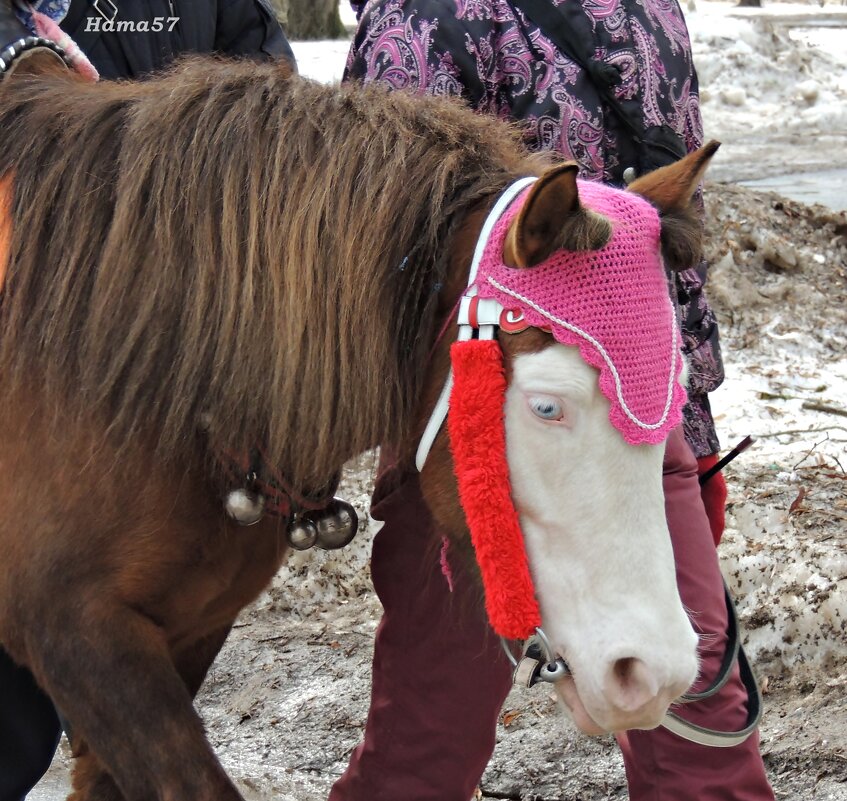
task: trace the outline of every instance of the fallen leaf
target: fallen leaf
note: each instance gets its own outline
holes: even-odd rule
[[[506,711],[503,716],[503,723],[504,727],[509,727],[517,718],[521,716],[521,711],[517,710],[513,710],[509,711]]]
[[[792,514],[799,510],[802,503],[806,496],[806,491],[805,487],[801,487],[796,498],[792,502],[787,513]]]

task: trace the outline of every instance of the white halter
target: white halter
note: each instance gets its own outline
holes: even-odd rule
[[[459,329],[457,341],[465,341],[471,339],[476,328],[479,332],[478,339],[492,339],[504,308],[496,301],[488,299],[481,300],[474,304],[475,320],[471,322],[471,300],[477,293],[475,283],[479,265],[494,226],[518,194],[536,181],[537,177],[524,177],[510,184],[501,194],[485,220],[479,235],[471,265],[468,280],[468,289],[461,298],[457,322]],[[453,376],[451,367],[441,392],[422,436],[417,450],[415,463],[418,471],[422,470],[434,442],[448,414],[450,396],[453,385]]]

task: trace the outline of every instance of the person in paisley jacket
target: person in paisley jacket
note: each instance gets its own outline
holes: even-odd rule
[[[406,801],[468,801],[493,750],[497,716],[510,686],[510,669],[485,621],[473,580],[454,559],[446,572],[431,544],[440,539],[422,501],[414,467],[384,457],[372,505],[373,516],[386,522],[374,542],[371,576],[384,607],[374,654],[372,703],[364,738],[330,796],[330,801],[375,801],[402,798]],[[596,82],[523,13],[521,0],[374,0],[352,4],[361,17],[346,66],[345,81],[379,82],[395,90],[463,98],[474,110],[519,122],[529,150],[554,150],[579,164],[581,176],[621,185],[640,161],[632,137],[619,116],[602,99]],[[701,495],[696,476],[715,463],[719,445],[707,397],[724,379],[716,323],[703,291],[707,264],[699,263],[679,275],[671,292],[679,306],[690,375],[683,435],[670,437],[664,464],[666,505],[682,598],[701,633],[701,675],[694,690],[703,690],[717,674],[726,643],[727,615],[715,547],[723,530],[724,480],[707,482]],[[689,151],[701,146],[703,136],[696,77],[687,28],[677,0],[547,0],[570,20],[592,63],[614,70],[613,92],[622,106],[640,115],[644,126],[669,126]],[[775,798],[765,775],[756,731],[741,744],[722,749],[697,745],[663,729],[619,733],[630,794],[635,801],[763,801]],[[732,732],[745,726],[748,700],[736,666],[724,688],[707,699],[686,706],[683,716],[704,727]]]

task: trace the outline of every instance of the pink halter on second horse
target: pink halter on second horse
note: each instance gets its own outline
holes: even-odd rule
[[[511,185],[502,194],[482,228],[470,272],[468,289],[459,305],[459,338],[451,350],[452,370],[417,452],[419,471],[449,408],[449,432],[460,493],[485,587],[487,612],[493,629],[505,639],[527,639],[540,627],[540,616],[517,514],[510,494],[503,419],[505,379],[499,346],[494,338],[496,327],[512,333],[531,326],[548,330],[559,343],[578,347],[583,359],[599,371],[599,387],[610,403],[609,420],[629,444],[661,443],[679,423],[687,395],[679,382],[682,366],[679,332],[660,255],[660,223],[657,211],[642,197],[596,183],[579,181],[579,195],[583,205],[612,222],[612,237],[602,249],[575,252],[558,250],[536,267],[516,269],[505,266],[502,255],[508,230],[535,178],[525,178]]]

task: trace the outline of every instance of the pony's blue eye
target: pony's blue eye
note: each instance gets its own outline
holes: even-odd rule
[[[564,411],[561,403],[556,399],[550,396],[533,396],[528,399],[529,405],[533,414],[543,420],[550,421],[558,421],[564,418]]]

